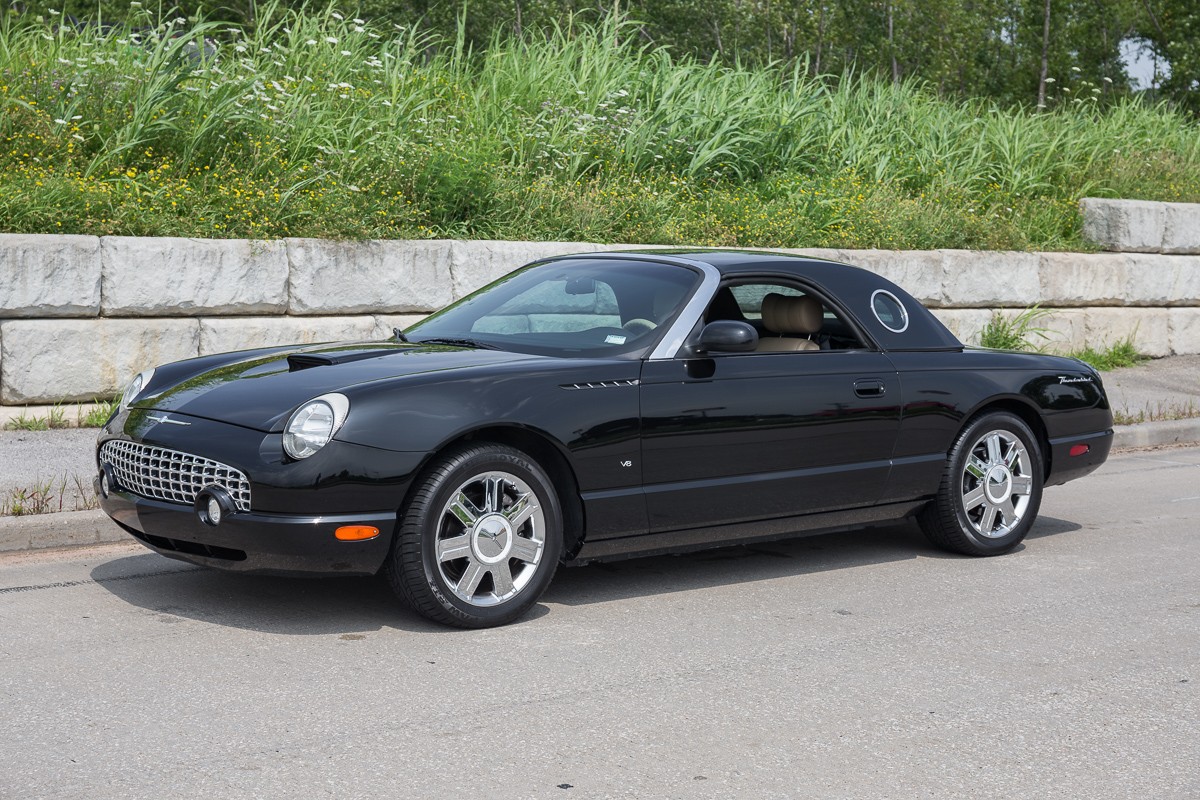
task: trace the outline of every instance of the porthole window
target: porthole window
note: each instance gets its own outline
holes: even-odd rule
[[[907,329],[909,321],[908,314],[900,300],[893,294],[885,290],[876,290],[871,297],[871,305],[874,315],[885,328],[894,333],[902,333]]]

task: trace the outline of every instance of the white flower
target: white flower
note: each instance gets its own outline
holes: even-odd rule
[[[56,119],[53,121],[57,124],[63,125],[67,124],[67,120],[63,119]]]
[[[347,50],[343,50],[339,52],[342,54],[340,55],[347,56],[351,56],[352,52]]]
[[[316,40],[310,39],[306,41],[306,45],[312,46],[317,44]]]
[[[327,43],[335,44],[338,43],[338,39],[336,37],[329,36],[324,38]]]
[[[359,25],[364,25],[365,23],[364,19],[355,18],[354,17],[353,22]]]
[[[335,11],[331,13],[332,17],[340,21],[344,19],[344,17],[340,14]]]
[[[1048,83],[1052,83],[1056,82],[1054,78],[1050,77],[1048,78],[1047,78],[1045,82]]]

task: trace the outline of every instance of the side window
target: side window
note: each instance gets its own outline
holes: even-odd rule
[[[744,321],[754,326],[759,334],[759,344],[755,352],[807,352],[833,350],[863,349],[864,344],[851,325],[816,295],[799,286],[774,282],[757,282],[751,281],[727,285],[718,290],[706,313],[705,321],[728,320]]]
[[[731,287],[731,291],[738,303],[740,309],[747,320],[761,320],[763,299],[769,294],[777,294],[787,297],[803,297],[805,293],[796,288],[782,285],[762,284],[747,284]]]

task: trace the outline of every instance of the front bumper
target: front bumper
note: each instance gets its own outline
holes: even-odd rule
[[[317,516],[240,512],[228,514],[216,527],[204,522],[190,506],[149,499],[116,490],[103,495],[97,479],[96,492],[102,508],[115,522],[149,548],[167,557],[226,570],[254,573],[318,575],[323,574],[353,575],[379,572],[389,551],[397,518],[395,513],[338,514]],[[380,529],[380,536],[364,541],[342,541],[335,538],[334,530],[345,525],[369,525]]]

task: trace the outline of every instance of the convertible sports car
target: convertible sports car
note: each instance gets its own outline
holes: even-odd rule
[[[711,251],[654,251],[566,256],[526,266],[383,342],[269,348],[197,358],[158,367],[136,376],[98,439],[96,488],[104,510],[129,533],[162,555],[233,571],[387,575],[396,592],[423,616],[452,625],[479,627],[509,623],[538,601],[560,562],[572,563],[853,528],[915,516],[932,542],[959,553],[990,556],[1012,550],[1030,532],[1045,487],[1083,476],[1104,463],[1112,442],[1112,415],[1098,373],[1077,359],[966,347],[904,290],[871,272],[838,263],[777,254]]]

